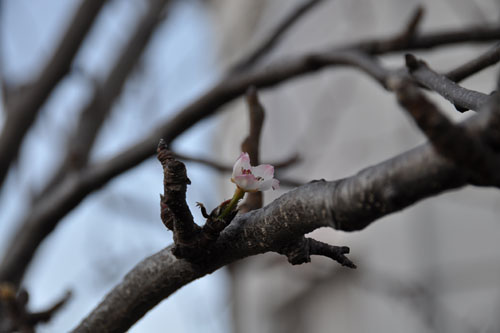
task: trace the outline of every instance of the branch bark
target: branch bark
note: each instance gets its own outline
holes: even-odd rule
[[[467,169],[442,156],[435,151],[432,144],[425,144],[379,164],[365,169],[351,177],[330,182],[322,181],[313,182],[285,194],[265,207],[236,217],[228,227],[222,232],[211,250],[211,256],[201,264],[192,264],[184,260],[178,260],[173,255],[170,246],[141,262],[125,276],[124,280],[110,292],[98,306],[72,332],[90,332],[97,331],[118,332],[126,330],[158,303],[184,285],[225,265],[245,257],[271,251],[286,254],[292,263],[307,262],[309,253],[301,255],[290,249],[291,244],[313,242],[310,253],[334,256],[345,253],[347,249],[321,246],[316,241],[303,239],[304,235],[320,227],[330,227],[337,230],[350,231],[362,230],[381,217],[403,209],[421,200],[474,182]],[[494,96],[483,111],[461,123],[463,128],[484,138],[484,131],[490,129],[489,120],[499,118],[498,96]],[[500,141],[491,141],[491,148],[499,151]],[[493,181],[489,186],[500,186]]]
[[[473,110],[477,111],[488,101],[489,96],[485,94],[463,88],[445,76],[437,73],[430,69],[426,63],[416,58],[410,54],[406,54],[406,65],[412,78],[413,78],[419,83],[431,90],[436,92],[455,105],[459,111]]]
[[[245,257],[271,251],[280,252],[292,240],[321,227],[331,227],[339,230],[350,231],[361,230],[379,218],[409,206],[422,199],[466,185],[467,178],[464,172],[448,161],[436,154],[430,145],[424,145],[380,164],[366,169],[351,177],[332,182],[321,181],[308,184],[285,194],[266,207],[236,217],[233,221],[220,235],[211,253],[211,260],[206,261],[204,265],[194,265],[185,260],[179,260],[171,253],[172,248],[168,247],[141,262],[128,274],[80,324],[73,332],[93,332],[97,331],[116,332],[126,331],[150,309],[184,285],[225,265]]]
[[[11,244],[0,267],[0,280],[18,283],[37,248],[45,238],[56,226],[60,219],[75,207],[90,193],[102,187],[114,177],[130,169],[154,154],[156,145],[160,138],[164,138],[167,145],[183,132],[202,119],[213,114],[222,106],[240,96],[252,85],[258,88],[268,88],[302,75],[312,73],[324,68],[339,65],[351,65],[358,66],[358,62],[351,60],[352,52],[372,55],[399,52],[403,50],[426,49],[448,44],[464,42],[481,42],[500,38],[500,26],[491,28],[471,28],[413,36],[410,40],[404,41],[399,36],[375,40],[370,40],[343,46],[324,52],[328,56],[322,59],[318,52],[285,61],[280,61],[265,68],[226,77],[198,99],[186,107],[170,120],[152,131],[150,135],[144,138],[109,160],[97,163],[77,172],[70,173],[59,186],[41,200],[30,212],[15,243]]]

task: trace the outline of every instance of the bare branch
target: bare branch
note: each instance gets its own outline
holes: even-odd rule
[[[255,87],[251,86],[247,91],[246,98],[249,114],[249,134],[241,144],[241,150],[248,153],[250,158],[251,164],[256,165],[260,165],[260,143],[261,133],[265,117],[265,113],[264,108],[260,102]],[[239,210],[243,213],[256,209],[261,208],[263,204],[263,193],[259,191],[258,192],[248,193],[244,202],[240,205]]]
[[[477,73],[482,70],[499,62],[500,60],[500,43],[497,44],[481,55],[450,71],[444,75],[449,79],[457,83],[470,76]]]
[[[46,310],[37,312],[32,312],[27,315],[28,321],[34,325],[44,322],[49,322],[56,313],[65,306],[72,296],[72,292],[68,291],[62,297]]]
[[[100,129],[112,110],[113,104],[121,92],[125,83],[141,57],[158,25],[165,18],[165,8],[169,5],[169,0],[149,0],[149,8],[140,20],[130,38],[123,48],[106,78],[95,86],[91,100],[81,111],[77,127],[73,134],[68,141],[66,155],[64,160],[47,185],[41,192],[38,197],[46,195],[57,183],[61,181],[66,173],[74,169],[79,169],[87,164],[88,158]]]
[[[442,156],[471,171],[474,176],[476,185],[481,182],[486,184],[497,183],[496,179],[500,163],[493,151],[484,146],[478,138],[463,127],[459,125],[455,125],[430,101],[421,93],[417,87],[407,80],[395,80],[393,87],[396,92],[399,102],[408,112],[413,118],[421,130],[428,138],[436,151]]]
[[[0,136],[0,178],[0,186],[2,185],[12,161],[16,158],[23,139],[25,135],[35,120],[39,110],[45,102],[50,94],[59,82],[68,72],[75,56],[102,7],[106,1],[104,0],[82,0],[80,5],[72,18],[69,22],[70,24],[58,45],[54,48],[55,52],[49,60],[37,78],[31,83],[26,86],[26,91],[11,98],[7,97],[7,117]]]
[[[79,325],[73,332],[90,332],[95,331],[118,332],[125,331],[150,309],[184,285],[229,263],[244,257],[270,251],[279,251],[289,243],[290,238],[299,237],[317,228],[327,226],[342,230],[350,231],[363,229],[375,219],[401,209],[425,197],[465,185],[465,178],[453,165],[438,157],[429,146],[425,146],[363,171],[356,176],[335,182],[316,182],[305,185],[296,190],[287,193],[266,207],[237,217],[220,236],[211,252],[211,258],[203,265],[194,265],[184,260],[176,260],[169,247],[146,259],[136,266]]]
[[[418,29],[425,13],[424,9],[420,4],[412,14],[408,21],[406,26],[402,32],[392,40],[395,44],[402,43],[402,44],[407,43],[417,35]]]
[[[488,95],[478,92],[466,89],[453,82],[445,76],[437,73],[430,69],[428,65],[424,62],[416,59],[412,54],[406,54],[406,65],[412,78],[429,89],[436,92],[455,105],[459,111],[464,111],[469,109],[477,111],[486,103],[489,97]]]
[[[356,265],[344,255],[349,253],[350,249],[345,246],[340,247],[321,242],[310,238],[302,237],[301,238],[286,245],[286,246],[279,250],[279,253],[287,256],[288,260],[292,265],[296,265],[310,262],[311,260],[310,255],[318,255],[325,256],[334,260],[343,266],[355,269]]]
[[[99,130],[106,119],[128,76],[135,66],[157,26],[164,17],[164,10],[169,0],[148,0],[149,4],[147,11],[141,19],[129,41],[124,48],[107,78],[96,89],[90,103],[81,111],[79,123],[74,135],[69,141],[65,159],[45,188],[38,196],[35,206],[31,211],[39,215],[39,219],[49,224],[41,229],[45,230],[39,236],[28,236],[26,241],[37,243],[37,239],[43,239],[47,233],[51,232],[59,220],[51,221],[54,215],[44,215],[44,210],[48,209],[52,212],[58,212],[45,205],[46,201],[51,202],[51,198],[57,197],[73,186],[75,181],[75,170],[79,169],[86,164],[89,154]],[[14,261],[10,262],[5,257],[0,268],[0,280],[2,280],[5,264],[12,273],[7,280],[16,284],[19,283],[24,271],[31,259],[36,247],[24,245],[24,253]],[[19,225],[18,236],[31,229],[34,222],[33,215],[29,214]],[[19,237],[15,236],[12,240],[8,256],[22,249],[18,244]],[[71,195],[70,202],[75,199]]]
[[[35,332],[35,328],[37,324],[49,321],[71,298],[71,292],[68,291],[63,297],[46,310],[37,312],[31,312],[28,308],[29,295],[27,291],[23,289],[20,290],[16,293],[14,285],[3,283],[0,286],[0,311],[2,315],[0,322],[0,328],[1,332]]]
[[[350,66],[363,72],[376,81],[387,90],[387,80],[391,74],[388,70],[381,66],[376,57],[360,51],[354,50],[345,50],[347,51],[330,52],[314,54],[310,55],[308,59],[310,63],[321,67],[330,65],[334,66],[338,66],[342,65],[346,66]]]
[[[35,251],[43,240],[55,227],[61,218],[74,208],[90,193],[102,187],[112,178],[135,166],[154,154],[157,142],[162,138],[169,144],[182,133],[200,120],[213,114],[222,106],[243,94],[249,86],[253,85],[257,88],[267,88],[300,76],[340,64],[350,63],[347,58],[350,50],[371,55],[377,54],[398,52],[402,50],[422,49],[462,42],[481,42],[500,38],[500,27],[491,28],[470,28],[415,36],[405,44],[394,43],[394,37],[386,39],[372,40],[338,47],[331,51],[325,52],[331,57],[327,62],[314,59],[319,53],[277,62],[261,69],[224,78],[204,95],[183,109],[168,122],[159,126],[148,135],[111,159],[90,166],[80,171],[69,174],[59,186],[41,200],[30,212],[25,223],[20,227],[24,230],[15,236],[16,242],[10,246],[0,267],[0,280],[19,282]],[[333,60],[338,55],[338,63]]]
[[[291,27],[301,18],[313,8],[324,0],[307,0],[296,8],[283,19],[269,35],[266,39],[264,39],[258,47],[231,67],[229,71],[231,73],[241,72],[251,67],[271,51],[274,47]]]
[[[500,27],[481,27],[473,26],[462,29],[422,34],[418,35],[407,41],[400,41],[394,38],[369,40],[351,44],[345,46],[341,49],[358,49],[372,55],[389,54],[397,52],[416,50],[426,50],[464,42],[480,43],[488,41],[496,41],[500,32]]]
[[[162,164],[164,176],[164,193],[161,197],[161,217],[164,224],[169,230],[173,231],[175,246],[174,252],[177,256],[186,257],[182,252],[189,249],[199,233],[201,229],[195,222],[186,201],[186,197],[187,185],[192,184],[187,176],[185,165],[175,159],[173,155],[167,148],[162,139],[158,146],[158,159]]]
[[[221,163],[217,161],[208,159],[191,156],[186,155],[178,152],[172,152],[176,158],[186,162],[198,163],[212,168],[217,171],[222,172],[232,172],[232,166],[228,164]],[[300,158],[298,154],[295,154],[286,159],[267,163],[273,165],[276,169],[283,170],[296,164],[300,162]]]
[[[308,252],[299,251],[297,256],[292,256],[294,247],[289,248],[292,241],[303,239],[304,235],[320,227],[331,227],[338,230],[351,231],[361,230],[380,218],[414,204],[420,200],[467,185],[470,181],[468,172],[436,153],[431,144],[426,144],[374,166],[368,168],[351,177],[332,182],[320,181],[313,182],[285,194],[267,206],[239,216],[223,231],[211,250],[211,255],[201,264],[194,265],[174,258],[169,247],[142,261],[104,299],[73,332],[105,331],[117,332],[126,330],[150,309],[182,286],[221,267],[244,257],[271,251],[285,254],[295,262],[308,262]],[[500,113],[497,103],[491,103],[481,112],[463,122],[462,126],[472,133],[480,135],[487,126],[487,120]],[[335,257],[347,252],[346,248],[332,248],[313,241],[314,246],[309,245],[309,252]],[[496,149],[500,148],[497,141]]]

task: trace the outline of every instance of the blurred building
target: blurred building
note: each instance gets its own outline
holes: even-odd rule
[[[360,232],[350,234],[325,229],[314,232],[312,237],[337,245],[351,246],[351,257],[360,266],[354,272],[324,258],[313,257],[312,263],[299,266],[290,266],[284,257],[272,254],[250,258],[232,266],[235,333],[263,332],[495,332],[500,330],[500,296],[499,279],[500,193],[484,188],[466,188],[423,201],[399,213],[388,216]],[[329,68],[259,92],[267,111],[261,146],[261,161],[267,162],[285,159],[296,152],[302,161],[279,176],[304,182],[321,178],[332,180],[349,176],[364,168],[403,152],[425,141],[423,136],[397,104],[394,96],[364,74],[352,68]],[[387,36],[399,32],[418,4],[423,4],[426,12],[420,31],[430,31],[494,23],[498,21],[499,5],[494,0],[402,1],[392,0],[370,1],[366,0],[348,1],[326,0],[306,15],[258,66],[265,66],[273,61],[367,38]],[[225,68],[258,43],[281,19],[301,2],[297,0],[249,1],[242,0],[211,0],[210,5],[220,41],[220,67]],[[239,143],[247,134],[247,113],[243,100],[228,105],[232,112],[225,112],[213,144],[223,161],[238,157]],[[478,55],[492,45],[460,45],[416,53],[438,71],[446,71]],[[462,82],[465,87],[489,93],[495,85],[496,68],[490,68]],[[431,95],[456,121],[468,117],[470,113],[461,114],[439,96]],[[404,66],[403,54],[381,57],[382,64],[395,68]],[[283,188],[276,192],[265,192],[266,204],[290,189]],[[221,196],[230,197],[232,190],[226,179],[221,185]]]

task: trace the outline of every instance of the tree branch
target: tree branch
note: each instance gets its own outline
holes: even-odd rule
[[[442,96],[456,106],[458,111],[465,111],[469,109],[477,111],[487,102],[489,96],[485,94],[463,88],[443,75],[437,73],[430,69],[428,65],[424,62],[415,58],[412,54],[406,54],[406,65],[411,76],[414,79],[419,83]]]
[[[132,270],[125,277],[83,321],[73,332],[91,332],[95,331],[118,332],[126,330],[158,303],[184,285],[227,264],[245,257],[271,251],[286,254],[293,263],[307,262],[309,253],[294,249],[291,244],[299,245],[308,242],[314,242],[301,248],[309,248],[309,252],[333,257],[342,256],[346,249],[326,247],[314,241],[308,241],[302,236],[320,227],[330,227],[338,230],[351,231],[362,230],[376,220],[391,213],[401,210],[423,199],[467,185],[470,179],[467,171],[439,155],[430,144],[425,144],[377,165],[364,169],[354,176],[330,182],[322,181],[313,182],[285,194],[267,206],[236,217],[221,234],[211,250],[211,255],[201,264],[192,264],[184,260],[175,259],[169,247],[145,259]],[[461,123],[469,132],[481,134],[488,126],[488,119],[499,116],[500,110],[497,103],[489,103],[483,111]],[[498,141],[493,148],[500,149]]]
[[[124,48],[107,78],[95,89],[93,97],[89,104],[81,111],[79,124],[73,136],[69,141],[65,159],[49,182],[37,197],[32,212],[38,214],[38,218],[47,224],[40,228],[34,226],[33,214],[29,214],[19,223],[20,227],[13,238],[8,251],[0,267],[0,281],[4,280],[15,284],[19,284],[36,248],[38,242],[53,230],[59,219],[53,215],[43,215],[47,208],[51,213],[55,211],[48,205],[54,204],[52,200],[47,198],[57,198],[74,186],[76,172],[85,165],[94,142],[99,130],[106,119],[128,76],[135,66],[158,24],[164,17],[164,10],[169,2],[168,0],[148,0],[149,6],[146,12],[138,24],[131,38]],[[39,235],[29,235],[28,230],[36,229]],[[19,244],[20,238],[35,245]],[[70,196],[69,200],[75,200],[74,196]],[[9,260],[13,255],[16,259]],[[5,271],[11,272],[7,275]]]
[[[264,39],[258,47],[231,67],[228,72],[233,74],[250,68],[262,58],[269,53],[285,34],[296,22],[317,5],[321,3],[324,0],[307,0],[298,6],[281,21],[269,35],[266,39]]]
[[[90,193],[102,187],[114,177],[135,166],[154,154],[156,145],[160,138],[164,138],[167,145],[183,132],[202,119],[213,114],[222,106],[243,94],[249,86],[253,85],[257,88],[271,87],[288,80],[332,66],[351,63],[349,50],[369,55],[398,52],[402,50],[422,49],[462,42],[475,42],[486,41],[500,38],[500,27],[492,28],[471,28],[414,36],[410,41],[394,43],[394,37],[384,39],[364,41],[359,43],[341,46],[325,53],[329,55],[329,60],[313,59],[320,53],[293,58],[286,61],[280,61],[265,68],[226,77],[198,99],[183,109],[166,123],[159,126],[144,138],[109,160],[94,164],[80,171],[69,174],[60,185],[48,195],[43,197],[30,212],[25,222],[21,227],[24,231],[15,236],[16,242],[11,244],[0,267],[0,280],[19,282],[26,268],[37,248],[44,239],[56,226],[58,222]]]
[[[47,309],[39,312],[31,312],[28,308],[29,295],[27,291],[23,289],[19,290],[16,294],[15,286],[3,283],[0,286],[0,312],[2,315],[0,318],[0,332],[35,332],[35,328],[37,324],[49,321],[71,298],[71,292],[68,291],[63,297]]]
[[[232,172],[232,165],[226,164],[213,160],[198,157],[190,156],[177,152],[172,152],[174,156],[178,159],[186,162],[190,162],[199,164],[204,165],[217,171],[222,172]],[[295,154],[285,159],[267,163],[273,165],[277,169],[283,170],[292,166],[300,162],[300,158],[298,154]]]
[[[481,55],[450,71],[444,75],[449,79],[457,83],[470,76],[482,70],[499,62],[500,60],[500,43],[498,43],[494,46]]]
[[[340,247],[321,242],[310,238],[300,237],[299,239],[291,242],[287,246],[283,247],[279,250],[279,253],[287,256],[289,262],[293,265],[307,263],[311,261],[310,255],[319,255],[328,257],[342,265],[354,269],[358,267],[349,259],[344,255],[349,253],[350,249],[344,246]]]
[[[3,183],[12,161],[16,158],[23,139],[25,135],[35,120],[39,110],[58,83],[67,73],[76,54],[106,0],[82,0],[78,9],[70,20],[70,24],[64,35],[58,45],[54,47],[55,52],[42,70],[38,77],[31,83],[26,86],[26,91],[21,94],[17,94],[11,98],[7,97],[7,116],[0,137],[0,179],[0,188]]]
[[[51,180],[38,196],[44,196],[60,182],[69,170],[81,168],[87,164],[88,158],[100,129],[110,113],[116,99],[120,94],[129,76],[140,59],[158,25],[165,18],[165,10],[170,0],[148,0],[149,6],[146,12],[140,20],[128,41],[124,46],[106,78],[95,86],[91,100],[80,112],[80,116],[77,127],[67,142],[66,156]]]
[[[244,140],[241,145],[241,151],[249,154],[251,165],[260,165],[260,145],[261,133],[265,117],[264,108],[260,102],[255,87],[251,86],[246,93],[246,101],[248,106],[249,122],[249,134]],[[247,193],[247,196],[244,202],[240,205],[239,210],[243,213],[256,209],[261,208],[263,204],[263,193],[259,191],[257,192],[253,192]]]
[[[394,80],[393,87],[397,95],[399,102],[413,118],[418,126],[427,137],[434,148],[440,155],[454,162],[457,166],[462,167],[471,172],[475,179],[475,184],[482,183],[487,184],[498,183],[496,175],[500,167],[500,162],[493,151],[485,145],[474,135],[470,133],[462,126],[453,124],[434,104],[423,95],[415,85],[408,80]]]

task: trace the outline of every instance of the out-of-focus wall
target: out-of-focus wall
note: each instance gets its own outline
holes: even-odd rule
[[[359,268],[353,272],[323,258],[313,257],[312,263],[293,267],[283,257],[273,254],[251,258],[233,266],[235,332],[435,332],[500,331],[500,291],[498,280],[500,273],[499,243],[500,233],[500,194],[495,190],[467,188],[424,201],[402,212],[386,217],[361,232],[349,234],[325,229],[314,232],[312,237],[338,245],[348,245]],[[360,170],[411,148],[424,141],[423,137],[397,104],[394,95],[387,92],[371,79],[354,69],[327,69],[260,92],[261,99],[267,110],[261,148],[261,158],[264,162],[283,159],[297,152],[303,161],[283,175],[303,182],[320,178],[331,180],[349,176]],[[421,2],[427,11],[420,31],[489,24],[498,19],[499,7],[496,1],[444,0],[440,1],[360,0],[351,1],[327,0],[302,19],[263,63],[268,63],[274,60],[368,37],[387,36],[400,30],[417,5]],[[256,44],[284,16],[300,2],[287,0],[252,1],[242,0],[211,0],[214,22],[218,27],[221,49],[221,68],[225,66]],[[238,157],[239,144],[247,132],[247,114],[243,102],[230,104],[214,143],[223,161]],[[450,46],[417,53],[435,69],[445,71],[477,55],[489,46]],[[463,82],[466,87],[489,93],[495,85],[496,70],[490,69]],[[469,116],[460,114],[440,97],[432,96],[456,120]],[[381,58],[387,66],[403,66],[403,55]],[[283,188],[279,191],[264,193],[268,203],[290,189]],[[221,185],[223,196],[230,197],[232,186],[225,180]]]

